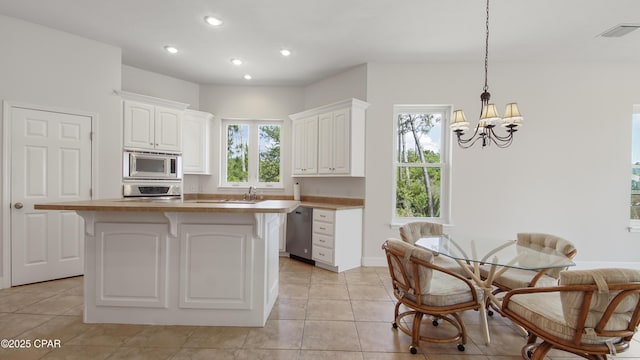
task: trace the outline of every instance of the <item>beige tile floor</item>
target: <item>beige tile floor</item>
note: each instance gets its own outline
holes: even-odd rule
[[[343,360],[417,360],[421,359],[500,360],[520,359],[520,350],[525,341],[508,321],[497,315],[489,320],[492,342],[489,346],[483,344],[477,312],[471,311],[463,314],[470,336],[465,352],[459,352],[454,344],[435,345],[421,342],[418,355],[408,353],[409,337],[391,328],[394,301],[386,268],[360,268],[337,274],[286,258],[280,258],[280,296],[264,328],[95,324],[83,324],[82,319],[82,277],[72,278],[0,290],[0,339],[18,339],[34,341],[38,339],[60,340],[61,348],[0,349],[0,359],[174,359],[289,359],[312,360],[322,359]],[[628,351],[619,355],[619,359],[640,359],[640,335]],[[553,352],[548,358],[553,360],[578,358],[561,352]],[[442,325],[438,331],[447,331]]]

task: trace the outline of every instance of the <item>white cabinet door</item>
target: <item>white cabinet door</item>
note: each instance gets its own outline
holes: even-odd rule
[[[296,175],[300,175],[304,174],[305,149],[306,144],[304,142],[305,129],[305,125],[304,121],[294,121],[292,125],[293,141],[293,152],[292,156],[293,162],[293,167],[292,174]]]
[[[318,173],[323,174],[349,174],[350,168],[350,122],[349,109],[342,109],[335,111],[319,115],[318,126]]]
[[[182,111],[175,109],[160,107],[155,107],[155,141],[154,145],[156,150],[162,150],[180,152],[182,151]]]
[[[305,133],[304,134],[305,151],[304,158],[304,165],[307,173],[312,174],[317,173],[317,141],[318,121],[316,116],[313,116],[304,120]]]
[[[332,173],[337,174],[350,174],[351,135],[350,132],[351,130],[350,109],[342,109],[333,113],[332,142]]]
[[[184,114],[182,127],[183,145],[183,172],[186,174],[210,174],[210,125],[213,115],[209,113],[191,110],[187,110]]]
[[[317,136],[318,116],[313,116],[293,122],[293,175],[315,175],[317,172]]]
[[[328,113],[320,114],[318,118],[318,173],[325,174],[332,173],[332,166],[333,140],[333,113]]]
[[[155,140],[154,129],[155,125],[154,106],[143,103],[131,101],[124,101],[124,147],[130,147],[144,149],[154,149]]]

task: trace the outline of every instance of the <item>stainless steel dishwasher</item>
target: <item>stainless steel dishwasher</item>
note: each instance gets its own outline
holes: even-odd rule
[[[312,264],[316,264],[312,257],[312,230],[313,208],[299,207],[287,215],[286,242],[286,250],[291,258]]]

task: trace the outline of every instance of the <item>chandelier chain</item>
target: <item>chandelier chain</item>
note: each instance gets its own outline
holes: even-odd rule
[[[488,58],[489,36],[489,0],[487,0],[486,5],[486,24],[485,22],[486,30],[485,52],[485,78],[484,91],[487,92],[488,90]]]
[[[522,123],[522,117],[515,102],[507,104],[505,111],[505,117],[501,118],[496,109],[495,104],[490,103],[491,94],[488,91],[488,68],[489,46],[489,23],[490,17],[489,10],[490,0],[486,0],[485,43],[484,72],[485,79],[483,92],[480,96],[481,103],[480,114],[480,120],[473,130],[473,134],[467,138],[462,137],[469,128],[469,124],[466,119],[464,111],[460,109],[453,112],[453,121],[450,126],[457,139],[458,145],[463,148],[469,148],[479,142],[483,148],[493,143],[499,148],[505,148],[510,146],[513,142],[514,134],[518,129]],[[496,131],[500,122],[505,129],[507,135],[502,135]]]

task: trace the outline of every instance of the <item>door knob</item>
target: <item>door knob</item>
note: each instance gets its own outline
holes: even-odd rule
[[[15,203],[14,206],[15,209],[22,209],[23,207],[23,203],[19,202],[17,203]]]

